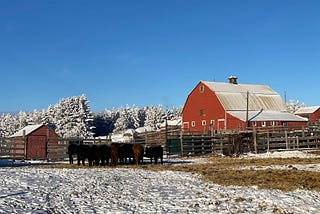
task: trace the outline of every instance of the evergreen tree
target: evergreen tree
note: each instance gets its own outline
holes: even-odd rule
[[[119,111],[115,109],[109,110],[107,109],[95,115],[94,122],[95,129],[94,132],[95,133],[94,136],[106,136],[112,133],[115,128],[115,124],[117,120],[119,117]]]
[[[146,119],[144,124],[145,126],[149,126],[155,129],[158,129],[159,127],[159,126],[163,120],[162,105],[157,106],[159,107],[154,106],[150,106],[146,108]]]
[[[0,118],[0,136],[5,137],[12,135],[16,131],[15,122],[16,119],[10,114],[3,114]]]
[[[93,131],[92,133],[93,128],[92,123],[93,125],[93,115],[90,111],[89,103],[87,99],[86,95],[82,95],[79,97],[71,97],[66,99],[62,99],[54,108],[54,113],[55,115],[53,121],[56,127],[56,131],[60,136],[65,137],[93,137]]]

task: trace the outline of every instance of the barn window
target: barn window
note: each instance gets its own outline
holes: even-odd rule
[[[206,120],[202,120],[202,126],[205,126],[206,124]]]
[[[189,122],[183,122],[183,128],[185,129],[189,129]]]
[[[256,127],[257,125],[256,121],[253,121],[252,124],[253,127]]]
[[[276,122],[275,124],[275,121],[271,121],[271,126],[275,126]]]
[[[266,127],[266,121],[263,121],[262,123],[262,127]]]
[[[203,93],[204,91],[204,85],[201,85],[199,88],[200,93]]]
[[[199,114],[201,116],[205,115],[204,114],[204,110],[202,109],[200,109]]]
[[[195,121],[192,121],[191,124],[192,127],[195,127]]]

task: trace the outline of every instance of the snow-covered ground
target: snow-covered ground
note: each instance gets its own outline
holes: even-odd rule
[[[142,169],[112,168],[95,168],[63,169],[25,166],[21,167],[0,167],[0,213],[175,213],[295,213],[320,213],[320,192],[300,190],[289,192],[283,192],[279,190],[261,190],[254,187],[227,187],[213,184],[203,181],[199,175],[184,172],[162,171],[147,171]],[[173,164],[178,164],[204,161],[205,159],[200,158],[189,160],[169,160]],[[293,155],[289,152],[284,152],[281,157]],[[298,154],[307,158],[308,154],[300,152]]]

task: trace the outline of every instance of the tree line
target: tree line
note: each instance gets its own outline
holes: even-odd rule
[[[28,125],[39,124],[46,124],[62,137],[82,137],[87,138],[101,136],[106,136],[112,133],[119,133],[128,129],[135,129],[141,127],[148,126],[155,130],[167,119],[180,118],[182,109],[181,106],[177,108],[173,107],[169,109],[163,109],[162,105],[154,106],[147,106],[140,108],[134,105],[132,106],[127,105],[124,107],[110,109],[106,109],[100,112],[95,113],[90,110],[90,103],[84,93],[83,95],[70,97],[62,99],[55,105],[51,105],[46,109],[40,110],[34,110],[30,112],[21,111],[16,114],[8,113],[0,115],[0,136],[9,136]]]

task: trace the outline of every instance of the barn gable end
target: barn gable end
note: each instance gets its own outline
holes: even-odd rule
[[[28,159],[46,159],[47,157],[47,148],[48,138],[57,138],[60,136],[51,129],[45,125],[29,125],[10,136],[14,142],[17,138],[19,142],[23,139],[20,137],[25,137],[26,146],[25,149],[25,158]],[[52,141],[52,143],[57,143],[56,141]]]

